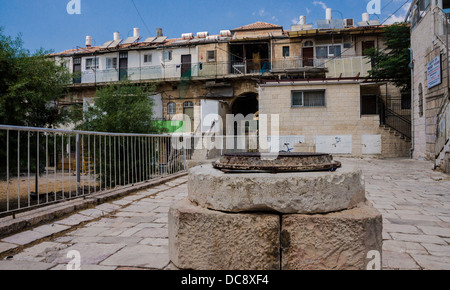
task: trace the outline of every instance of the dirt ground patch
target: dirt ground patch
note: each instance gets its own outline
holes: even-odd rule
[[[19,203],[21,208],[62,199],[65,198],[71,198],[77,196],[77,185],[76,176],[66,173],[63,176],[61,173],[57,173],[56,178],[54,174],[49,174],[48,180],[46,174],[40,176],[38,181],[39,185],[39,201],[36,192],[36,180],[35,175],[29,176],[22,176],[19,178],[10,178],[9,183],[5,180],[0,181],[0,213],[10,210],[19,209]],[[84,194],[91,192],[93,192],[98,184],[93,178],[94,177],[82,176],[81,183],[82,191],[84,188]]]

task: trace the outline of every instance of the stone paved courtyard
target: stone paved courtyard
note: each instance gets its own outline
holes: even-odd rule
[[[187,177],[185,176],[159,186],[133,194],[112,202],[103,204],[91,209],[83,210],[61,220],[4,238],[0,242],[0,269],[39,269],[65,270],[74,257],[68,255],[72,250],[79,251],[81,258],[81,269],[88,270],[98,269],[105,270],[142,268],[147,269],[171,269],[168,254],[168,211],[171,204],[187,196]],[[334,158],[343,162],[357,165],[364,171],[367,197],[383,215],[384,222],[383,269],[450,269],[450,176],[431,170],[431,163],[422,161],[403,159],[389,159],[387,160]]]

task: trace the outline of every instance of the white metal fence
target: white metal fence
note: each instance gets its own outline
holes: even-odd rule
[[[185,170],[186,166],[186,151],[183,145],[186,141],[186,136],[179,136],[175,143],[172,135],[123,134],[75,131],[0,125],[0,215],[2,216],[35,207],[80,197],[118,187],[139,183]]]

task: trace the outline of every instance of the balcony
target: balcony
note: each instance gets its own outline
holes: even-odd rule
[[[372,68],[370,60],[363,56],[351,56],[353,57],[329,58],[313,58],[309,59],[299,58],[291,58],[275,59],[272,63],[272,68],[271,72],[276,73],[292,73],[315,72],[324,72],[327,78],[352,77],[367,77],[369,72]]]
[[[372,68],[369,60],[362,56],[356,56],[354,57],[331,58],[319,59],[286,58],[270,60],[269,59],[234,61],[230,62],[212,62],[183,64],[189,67],[188,73],[182,74],[181,65],[179,64],[153,66],[131,67],[124,69],[90,70],[81,72],[81,84],[96,84],[101,83],[116,82],[126,77],[128,79],[132,81],[146,81],[157,80],[178,81],[182,78],[197,78],[202,79],[222,77],[227,78],[233,78],[243,76],[265,75],[267,73],[291,73],[314,72],[325,73],[327,78],[368,76],[368,71]],[[74,80],[74,84],[79,84],[80,79]]]

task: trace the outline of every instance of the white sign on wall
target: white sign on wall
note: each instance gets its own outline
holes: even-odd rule
[[[327,136],[315,136],[316,152],[322,153],[337,154],[352,154],[352,135],[329,135]]]
[[[427,64],[427,77],[428,89],[429,89],[438,85],[442,83],[442,79],[441,60],[441,55],[439,55],[436,57]]]
[[[362,154],[367,155],[378,155],[382,153],[382,142],[381,135],[362,135],[362,141],[361,139],[362,147]]]

